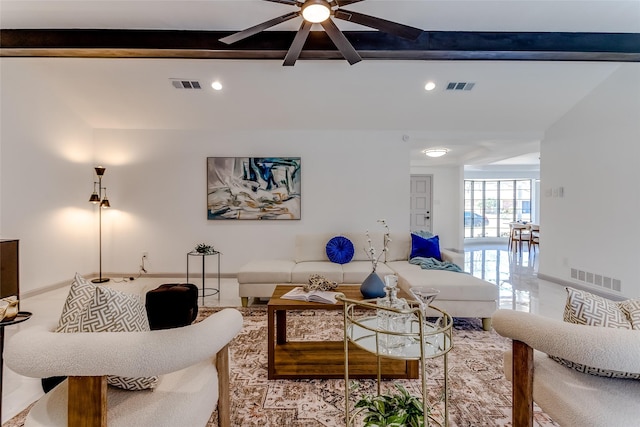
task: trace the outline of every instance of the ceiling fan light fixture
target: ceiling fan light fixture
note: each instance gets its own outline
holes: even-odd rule
[[[331,14],[331,9],[329,3],[324,0],[306,0],[302,7],[302,15],[305,20],[312,23],[319,23],[323,22],[329,18]]]
[[[429,148],[431,149],[426,149],[422,151],[426,156],[435,158],[445,156],[449,151],[447,148]]]

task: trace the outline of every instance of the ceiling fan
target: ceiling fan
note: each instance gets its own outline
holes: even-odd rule
[[[264,0],[272,2],[285,4],[298,7],[299,10],[277,17],[220,39],[224,43],[231,44],[256,34],[269,28],[302,15],[303,21],[284,59],[283,66],[293,66],[300,54],[314,22],[320,24],[346,60],[352,65],[362,60],[359,54],[330,17],[352,22],[411,40],[417,39],[423,31],[419,29],[357,12],[349,11],[341,8],[344,6],[362,1],[362,0]]]

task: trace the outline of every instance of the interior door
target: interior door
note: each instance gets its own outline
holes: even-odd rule
[[[421,230],[432,231],[432,175],[411,175],[410,202],[410,225],[411,231]]]

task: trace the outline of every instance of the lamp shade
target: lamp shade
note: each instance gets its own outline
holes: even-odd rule
[[[100,202],[100,199],[98,194],[94,191],[90,198],[89,202],[96,204]]]
[[[109,208],[110,206],[110,204],[108,198],[105,196],[100,204],[101,207],[104,208]]]

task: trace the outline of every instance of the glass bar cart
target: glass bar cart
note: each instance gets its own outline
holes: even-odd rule
[[[345,418],[347,427],[352,426],[358,413],[350,414],[349,359],[349,343],[376,355],[378,367],[377,374],[377,392],[379,396],[381,383],[380,366],[381,358],[387,358],[420,361],[423,412],[425,427],[432,422],[440,426],[449,426],[448,407],[448,365],[447,354],[453,348],[452,335],[453,320],[449,314],[438,308],[430,305],[425,312],[416,301],[407,301],[407,309],[399,309],[376,303],[380,300],[373,299],[360,301],[348,299],[341,293],[336,298],[344,304],[344,338]],[[444,417],[443,424],[429,414],[429,409],[425,367],[426,360],[443,356],[444,366]],[[400,320],[401,329],[396,326],[388,327],[388,318]],[[381,322],[381,318],[386,320]]]

